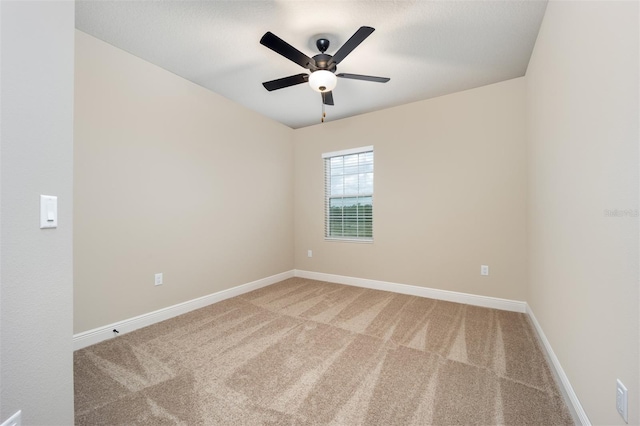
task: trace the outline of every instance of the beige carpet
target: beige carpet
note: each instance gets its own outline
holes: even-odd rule
[[[80,425],[222,425],[441,425],[462,424],[555,425],[573,424],[526,315],[367,289],[294,278],[77,351],[74,358],[76,423]]]

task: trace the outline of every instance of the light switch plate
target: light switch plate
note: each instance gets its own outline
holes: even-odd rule
[[[627,389],[621,381],[617,378],[616,395],[616,408],[617,410],[624,420],[624,421],[628,423],[628,402]]]
[[[40,195],[40,229],[51,228],[56,228],[58,224],[57,196]]]
[[[0,425],[1,426],[21,426],[21,410],[20,410],[15,413],[8,419]]]

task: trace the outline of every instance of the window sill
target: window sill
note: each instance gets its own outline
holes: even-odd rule
[[[371,244],[375,241],[372,239],[356,239],[342,238],[338,238],[324,237],[325,241],[330,242],[337,242],[354,243]]]

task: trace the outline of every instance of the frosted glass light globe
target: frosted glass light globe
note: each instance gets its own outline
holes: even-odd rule
[[[310,76],[308,81],[313,90],[320,92],[326,92],[330,91],[334,89],[337,83],[337,78],[334,73],[326,70],[317,70],[319,71],[312,72]]]

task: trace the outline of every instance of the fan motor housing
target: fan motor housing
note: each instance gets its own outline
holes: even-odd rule
[[[332,66],[328,68],[328,63],[332,56],[324,53],[320,53],[320,54],[313,56],[313,58],[315,62],[317,68],[323,70],[327,70],[333,72],[337,71],[336,70],[336,64],[332,64]]]

